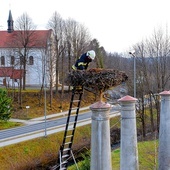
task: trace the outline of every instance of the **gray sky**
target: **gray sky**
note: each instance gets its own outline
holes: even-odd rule
[[[84,0],[86,1],[80,0],[31,0],[27,1],[23,0],[0,0],[0,25],[0,29],[7,30],[7,22],[9,9],[11,9],[14,21],[25,12],[32,18],[33,22],[37,25],[37,29],[46,29],[46,25],[48,21],[55,11],[59,13],[63,19],[72,18],[81,23],[85,25],[89,30],[92,38],[97,38],[100,43],[100,45],[104,47],[107,52],[128,52],[134,44],[141,41],[147,37],[151,36],[154,30],[160,27],[164,28],[168,26],[170,27],[170,0]]]

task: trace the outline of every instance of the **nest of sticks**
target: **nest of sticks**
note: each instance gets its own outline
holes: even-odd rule
[[[91,92],[100,94],[104,92],[110,88],[115,87],[119,85],[123,82],[125,82],[128,80],[128,76],[125,74],[126,73],[121,71],[110,69],[101,69],[95,68],[93,69],[85,70],[81,70],[73,71],[69,73],[67,79],[66,78],[66,83],[71,86],[83,86],[85,90],[91,91]]]

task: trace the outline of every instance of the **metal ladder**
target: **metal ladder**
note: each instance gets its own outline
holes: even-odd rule
[[[72,90],[72,96],[71,98],[69,110],[66,124],[65,131],[62,144],[60,147],[60,148],[57,167],[56,170],[67,170],[68,160],[72,154],[72,150],[71,150],[73,142],[75,130],[76,130],[76,125],[77,123],[79,110],[82,97],[83,93],[83,87],[81,86],[77,86],[79,87],[74,87]],[[76,114],[72,114],[73,111]]]

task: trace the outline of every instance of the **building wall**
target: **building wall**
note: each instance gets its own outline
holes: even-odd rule
[[[54,85],[55,83],[55,64],[54,35],[52,30],[36,30],[33,32],[31,32],[32,37],[31,37],[26,50],[27,55],[26,74],[26,86],[41,86],[44,81],[44,73],[46,77],[45,79],[46,81],[45,83],[49,85],[52,81]],[[23,65],[19,62],[21,61],[20,56],[23,56],[24,52],[23,46],[21,43],[20,39],[16,38],[20,35],[20,31],[14,31],[10,34],[5,31],[0,31],[1,38],[0,45],[0,84],[3,84],[5,78],[9,84],[10,85],[14,82],[20,82],[18,77],[18,81],[12,80],[10,76],[3,77],[2,70],[3,67],[8,67],[11,69],[12,66],[15,70],[18,69],[20,73],[22,68],[23,70]],[[14,64],[11,59],[12,55],[15,60]],[[30,57],[32,57],[32,60],[30,60]],[[3,59],[4,56],[4,61]]]
[[[47,61],[49,59],[48,54],[45,49],[36,49],[38,48],[29,50],[28,54],[27,55],[26,76],[26,86],[41,86],[43,82],[44,68],[44,64],[48,62],[45,62],[45,57]],[[14,69],[19,69],[23,67],[20,64],[20,59],[18,55],[17,49],[0,49],[0,67],[14,67]],[[6,78],[6,81],[11,87],[12,85],[13,80],[8,77],[0,77],[0,85],[4,84],[3,83],[4,78]],[[15,60],[14,64],[11,64],[11,56],[14,56]],[[47,72],[46,73],[46,77],[49,73],[48,72],[49,69],[46,68]],[[31,63],[30,64],[30,59],[31,55],[33,59]],[[3,63],[2,58],[3,56],[5,59],[5,63]],[[54,76],[53,76],[55,80],[55,75],[56,74],[53,74]],[[15,85],[16,87],[18,83],[15,83]],[[45,79],[48,80],[48,78]],[[19,82],[19,80],[16,81]],[[46,83],[49,84],[49,82]]]

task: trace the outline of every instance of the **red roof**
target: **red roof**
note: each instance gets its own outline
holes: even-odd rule
[[[28,42],[27,47],[32,48],[39,48],[46,47],[48,38],[50,38],[51,32],[53,30],[30,30],[28,31],[14,31],[11,33],[6,32],[8,31],[0,31],[0,48],[16,48],[20,47],[21,48],[26,44],[25,40],[28,38],[29,39]]]
[[[21,79],[23,76],[23,70],[21,69],[15,69],[12,67],[0,67],[0,77],[10,77],[12,79]]]
[[[12,79],[21,79],[23,76],[23,70],[18,69],[14,69],[12,75],[9,77]]]

